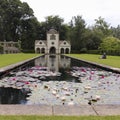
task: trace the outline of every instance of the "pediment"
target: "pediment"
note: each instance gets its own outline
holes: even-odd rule
[[[63,40],[60,44],[60,46],[70,46],[69,42],[64,40],[64,42]]]
[[[46,45],[45,41],[41,40],[37,40],[36,43],[36,45],[43,45],[41,46]]]

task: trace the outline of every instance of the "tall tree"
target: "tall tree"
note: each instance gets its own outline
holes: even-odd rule
[[[45,20],[47,27],[48,30],[53,27],[54,28],[58,31],[60,31],[61,25],[63,24],[64,20],[58,16],[47,16],[46,18],[46,22]]]
[[[1,40],[12,41],[16,41],[21,40],[22,45],[23,49],[33,49],[33,44],[36,37],[36,30],[38,26],[39,25],[37,20],[34,16],[33,11],[26,2],[23,2],[23,3],[19,0],[0,0],[0,38]]]
[[[62,40],[63,40],[67,38],[67,30],[68,28],[66,24],[65,26],[64,22],[63,24],[64,20],[58,16],[47,16],[44,22],[41,22],[39,30],[40,35],[39,33],[40,37],[39,35],[40,39],[41,39],[45,40],[46,38],[46,33],[49,29],[53,28],[58,31],[59,31],[61,41]]]
[[[13,0],[15,1],[11,0],[1,0],[0,3],[0,12],[1,10],[0,14],[1,22],[2,32],[0,32],[4,35],[2,37],[3,41],[5,39],[8,41],[12,40],[15,41],[17,37],[19,31],[20,23],[20,19],[22,15],[21,10],[22,12],[22,6],[21,8],[22,3],[18,0]]]
[[[74,16],[71,21],[70,24],[70,37],[69,37],[71,42],[72,48],[75,52],[76,51],[80,52],[81,49],[85,47],[85,42],[84,35],[86,28],[85,29],[86,25],[84,19],[82,19],[82,16],[76,16],[78,17]]]
[[[99,47],[101,43],[104,38],[112,35],[111,31],[109,27],[109,24],[104,20],[105,19],[100,17],[97,19],[95,19],[95,24],[87,29],[87,32],[85,33],[86,39],[86,45],[88,50],[95,50],[99,49]]]
[[[22,15],[20,21],[21,19],[20,23],[21,21],[20,31],[20,35],[21,45],[22,49],[33,50],[34,48],[34,42],[36,38],[37,40],[37,29],[39,25],[39,23],[35,17],[34,18],[33,11],[26,2],[23,2],[22,5]]]
[[[27,19],[29,20],[22,21],[21,26],[22,30],[21,33],[21,37],[20,35],[21,39],[21,46],[23,50],[34,50],[34,43],[37,38],[38,40],[38,33],[37,29],[39,25],[38,21],[34,18],[30,18],[32,19]]]
[[[96,22],[94,26],[94,31],[98,34],[103,38],[111,35],[110,25],[103,19],[105,18],[100,17],[97,19],[95,19],[95,23]]]
[[[96,34],[94,33],[96,32],[92,31],[94,30],[88,27],[85,32],[84,36],[85,38],[84,37],[85,41],[85,42],[87,50],[97,50],[98,49],[101,42],[101,38]]]
[[[120,39],[120,25],[119,25],[115,28],[116,27],[111,27],[112,32],[113,36],[119,39]]]

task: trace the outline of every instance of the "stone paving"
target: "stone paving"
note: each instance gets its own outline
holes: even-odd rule
[[[84,115],[88,116],[90,115],[94,116],[98,116],[115,115],[120,115],[120,105],[93,105],[95,106],[87,105],[71,106],[57,106],[41,105],[0,105],[0,115],[54,115],[71,116],[86,116]]]

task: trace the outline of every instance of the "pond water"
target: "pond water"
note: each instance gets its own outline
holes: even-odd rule
[[[57,105],[68,105],[89,104],[120,104],[120,74],[111,72],[109,71],[102,70],[87,64],[78,60],[72,59],[68,57],[58,55],[54,56],[45,55],[13,71],[12,71],[5,76],[0,79],[0,104],[36,104]]]

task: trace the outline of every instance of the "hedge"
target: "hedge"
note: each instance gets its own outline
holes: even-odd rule
[[[120,56],[120,50],[109,50],[105,51],[99,50],[88,50],[87,53],[90,54],[103,54],[105,52],[107,55]]]

